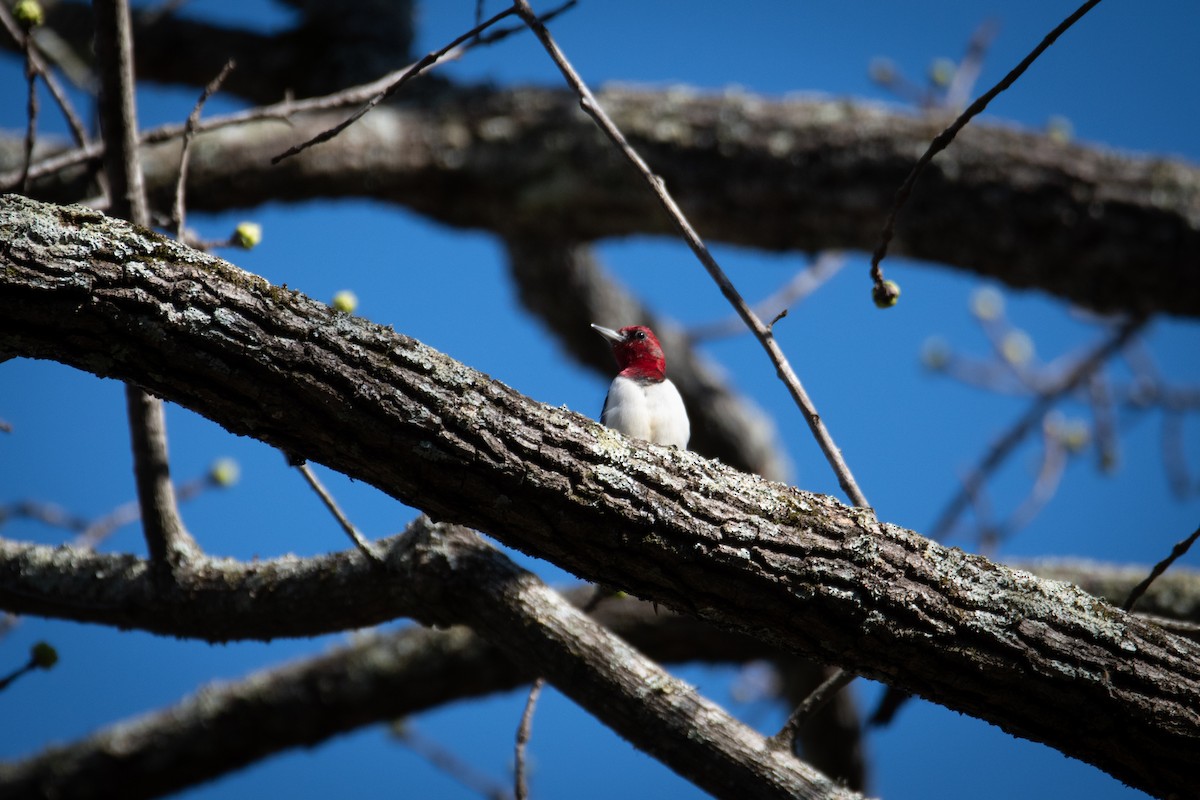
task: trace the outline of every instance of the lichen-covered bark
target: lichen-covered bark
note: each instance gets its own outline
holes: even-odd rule
[[[37,787],[73,797],[100,796],[118,780],[127,797],[184,786],[196,772],[210,779],[257,757],[315,743],[352,728],[408,716],[452,701],[515,688],[533,678],[532,666],[508,658],[463,629],[440,631],[413,629],[367,639],[315,659],[249,676],[242,681],[213,688],[149,716],[118,724],[20,762],[0,765],[0,789],[16,792],[19,787]],[[356,552],[303,559],[288,557],[246,564],[199,557],[167,582],[150,583],[151,564],[130,556],[90,553],[0,541],[0,608],[214,641],[314,634],[365,626],[427,608],[412,594],[412,581],[398,581],[391,569],[381,570]],[[606,600],[593,615],[598,622],[660,663],[694,660],[719,662],[778,657],[781,652],[760,642],[627,598]],[[1099,564],[1075,565],[1035,564],[1032,568],[1108,586],[1118,603],[1147,572]],[[1198,574],[1187,570],[1164,576],[1145,597],[1145,604],[1158,613],[1175,612]],[[849,769],[844,749],[828,755],[843,771],[822,768],[823,759],[806,746],[805,757],[828,774],[840,775]],[[402,536],[375,543],[390,564],[404,547]],[[592,588],[572,592],[576,606],[591,598]],[[97,757],[112,752],[117,741],[124,742],[121,759]],[[816,726],[822,744],[828,744],[829,728]]]
[[[1195,755],[1200,749],[1200,647],[1122,612],[1070,585],[1050,582],[935,543],[828,498],[765,481],[686,452],[637,445],[580,415],[539,404],[403,335],[337,312],[210,257],[80,208],[58,208],[11,196],[0,199],[0,353],[52,359],[102,375],[129,380],[242,433],[343,471],[441,519],[469,525],[583,576],[914,692],[1080,758],[1156,795],[1187,792],[1195,787]]]

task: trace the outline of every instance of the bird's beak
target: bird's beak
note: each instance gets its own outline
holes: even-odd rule
[[[615,343],[624,341],[624,337],[616,331],[596,324],[591,324],[591,327],[602,336]]]

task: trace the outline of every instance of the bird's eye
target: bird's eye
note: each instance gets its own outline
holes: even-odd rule
[[[634,338],[638,340],[645,340],[646,336],[645,332],[640,330],[634,332]]]

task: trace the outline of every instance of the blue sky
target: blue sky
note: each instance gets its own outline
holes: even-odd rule
[[[552,26],[561,46],[593,88],[611,82],[743,89],[773,96],[804,92],[892,102],[868,77],[868,63],[882,55],[918,81],[936,56],[958,57],[975,26],[990,17],[1002,24],[981,76],[980,91],[995,82],[1076,5],[1068,2],[758,2],[732,13],[733,3],[584,1]],[[987,445],[1024,411],[1028,400],[984,393],[925,372],[918,361],[923,341],[937,334],[961,352],[986,356],[989,346],[967,309],[980,281],[936,266],[889,259],[889,275],[904,286],[901,305],[883,314],[870,305],[865,263],[857,255],[840,275],[781,322],[776,333],[880,517],[922,532]],[[189,218],[205,237],[220,237],[245,217],[264,225],[264,244],[252,253],[224,253],[233,263],[322,300],[350,288],[360,297],[359,314],[416,337],[539,400],[597,415],[608,378],[577,367],[515,301],[498,244],[485,234],[446,229],[380,203],[344,202],[286,205]],[[1195,101],[1200,5],[1102,3],[995,102],[985,118],[1038,128],[1057,115],[1069,119],[1078,139],[1112,148],[1200,160],[1200,118]],[[20,663],[34,640],[53,642],[63,659],[53,672],[31,675],[0,696],[0,758],[10,758],[179,699],[209,680],[226,680],[337,644],[343,638],[218,646],[28,618],[0,644],[0,673]],[[0,364],[0,416],[15,428],[0,438],[0,503],[29,497],[56,502],[81,515],[96,516],[133,497],[121,387],[54,364],[16,360]],[[891,727],[869,737],[876,793],[886,798],[1055,796],[1109,799],[1143,797],[1089,766],[939,707],[913,702]],[[1043,513],[1004,545],[1000,556],[1085,556],[1103,561],[1154,563],[1197,525],[1200,500],[1173,497],[1162,466],[1160,416],[1123,416],[1120,467],[1111,476],[1098,474],[1091,451],[1069,464],[1063,485]],[[343,549],[343,536],[280,454],[173,406],[168,411],[174,474],[181,480],[201,475],[217,457],[235,457],[243,474],[236,488],[206,494],[184,507],[186,522],[209,553],[244,558]],[[372,728],[309,751],[290,753],[183,795],[191,798],[350,795],[473,796]],[[701,796],[552,691],[542,699],[531,744],[537,797]],[[729,308],[685,246],[674,240],[637,237],[600,245],[605,264],[654,307],[690,325],[725,317]],[[802,488],[837,494],[837,485],[758,346],[744,337],[708,345],[738,387],[774,414]],[[423,715],[414,724],[499,780],[507,781],[512,739],[524,694],[518,693]],[[1005,292],[1007,316],[1032,336],[1039,356],[1048,359],[1093,342],[1098,333],[1059,303],[1035,292]],[[532,37],[521,35],[444,68],[459,80],[559,85],[558,73]],[[714,253],[747,298],[765,297],[806,262],[800,255],[765,255],[715,244]],[[317,468],[359,527],[374,537],[396,532],[416,513],[369,489]],[[1195,321],[1156,320],[1146,340],[1163,374],[1181,385],[1200,381]],[[474,1],[421,4],[418,51],[436,48],[473,24]],[[680,673],[739,715],[770,731],[783,719],[777,708],[732,704],[727,690],[733,669],[685,668]],[[1037,449],[1025,446],[988,487],[998,514],[1020,502],[1037,465]],[[192,1],[185,12],[255,26],[286,24],[287,17],[265,2]],[[141,120],[149,124],[185,118],[197,92],[157,88],[141,93]],[[16,59],[0,60],[0,127],[23,127],[23,84]],[[62,534],[28,523],[10,523],[2,535],[52,544]],[[1193,470],[1200,471],[1200,420],[1189,419],[1183,442]],[[142,552],[139,530],[129,526],[106,542],[105,550]],[[573,580],[561,571],[518,557],[554,583]],[[863,683],[854,688],[869,709],[880,687]],[[1087,408],[1067,403],[1067,417],[1087,417]],[[53,130],[56,114],[43,102],[44,125]],[[580,319],[615,326],[633,321]],[[232,104],[217,98],[209,113]],[[1200,553],[1183,561],[1200,568]]]

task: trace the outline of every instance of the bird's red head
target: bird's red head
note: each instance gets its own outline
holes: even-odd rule
[[[611,342],[614,356],[620,369],[620,374],[631,378],[656,381],[661,380],[665,377],[665,360],[660,343],[651,329],[645,326],[626,326],[616,331],[593,324],[594,329]]]

